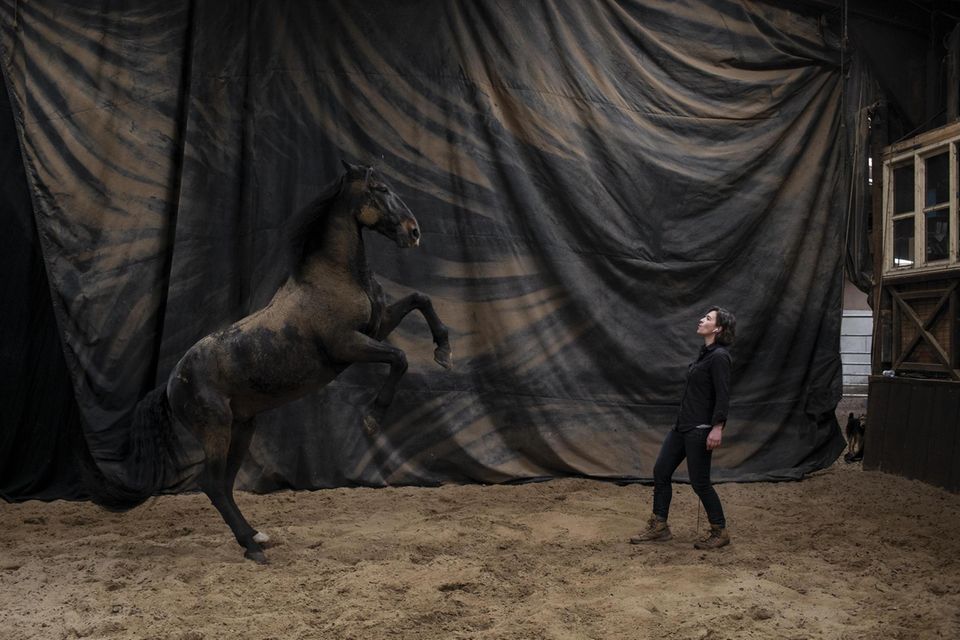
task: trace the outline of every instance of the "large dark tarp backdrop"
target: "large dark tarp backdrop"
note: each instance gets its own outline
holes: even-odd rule
[[[424,235],[422,248],[406,252],[368,234],[370,260],[390,296],[425,291],[452,330],[456,367],[451,373],[435,367],[427,325],[412,315],[390,339],[408,353],[411,365],[380,435],[370,442],[358,422],[386,368],[355,365],[329,387],[261,418],[241,486],[256,490],[387,483],[496,482],[569,474],[648,480],[661,438],[673,421],[687,363],[697,355],[696,322],[709,303],[730,307],[739,316],[730,425],[715,461],[715,478],[742,480],[793,478],[833,462],[843,445],[833,413],[840,394],[839,330],[845,194],[839,44],[817,21],[767,3],[742,1],[372,2],[32,2],[0,1],[2,68],[26,172],[23,198],[10,197],[23,240],[16,278],[48,288],[50,297],[1,312],[14,316],[52,304],[86,441],[95,457],[107,463],[125,452],[124,425],[138,398],[161,381],[192,342],[265,304],[282,276],[284,227],[290,215],[340,172],[340,158],[377,166],[418,216]],[[78,495],[69,464],[41,483],[24,466],[0,471],[0,488],[11,497]],[[30,420],[26,409],[2,425],[0,461],[16,459],[24,430],[46,428],[49,450],[63,453],[62,422]],[[34,392],[29,402],[43,404],[52,396]]]

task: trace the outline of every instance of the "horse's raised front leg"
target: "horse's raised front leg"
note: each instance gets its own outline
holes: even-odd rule
[[[385,339],[398,325],[403,318],[415,309],[419,310],[429,325],[436,347],[434,355],[435,361],[445,368],[452,368],[452,353],[449,341],[449,331],[434,310],[431,299],[423,293],[415,292],[386,307],[377,337],[380,341]]]
[[[390,371],[373,404],[371,411],[364,419],[364,429],[370,434],[375,432],[394,397],[399,380],[408,369],[406,354],[400,349],[381,342],[359,332],[352,332],[344,336],[330,338],[330,344],[325,344],[327,351],[334,360],[345,364],[362,362],[371,363],[379,362],[389,364]]]

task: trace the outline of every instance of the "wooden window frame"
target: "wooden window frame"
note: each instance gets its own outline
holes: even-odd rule
[[[887,147],[883,155],[883,280],[894,280],[898,277],[929,273],[936,274],[960,271],[960,211],[958,175],[960,168],[957,155],[960,150],[960,121]],[[926,171],[926,160],[946,151],[949,155],[949,193],[946,207],[941,203],[925,207]],[[927,212],[948,208],[949,233],[947,258],[930,262],[926,261],[926,226]],[[893,215],[894,195],[893,171],[912,161],[914,172],[914,204],[912,212]],[[893,226],[895,221],[911,218],[914,224],[914,261],[912,265],[899,266],[893,265]]]

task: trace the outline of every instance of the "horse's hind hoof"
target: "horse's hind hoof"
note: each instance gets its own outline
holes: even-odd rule
[[[266,565],[270,563],[263,551],[252,551],[248,550],[244,552],[244,557],[257,563],[261,565]]]
[[[449,348],[443,347],[438,347],[434,353],[434,359],[439,365],[446,369],[451,369],[453,365],[452,353]]]

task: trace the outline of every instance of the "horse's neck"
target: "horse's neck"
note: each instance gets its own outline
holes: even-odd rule
[[[362,235],[362,230],[346,207],[339,207],[331,212],[320,246],[307,257],[304,272],[317,275],[330,269],[348,271],[360,284],[365,284],[369,276]]]

